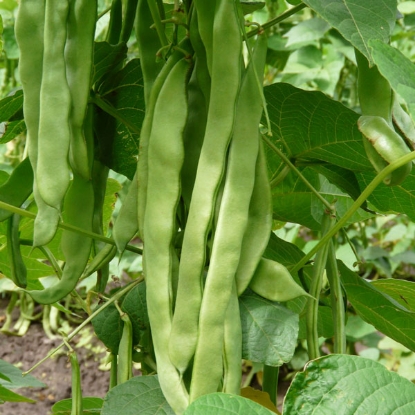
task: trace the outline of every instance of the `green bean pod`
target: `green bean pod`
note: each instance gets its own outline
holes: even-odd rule
[[[127,194],[124,199],[118,215],[115,220],[112,232],[113,237],[119,253],[122,254],[124,251],[126,246],[138,231],[137,214],[138,183],[137,176],[137,171],[130,185]]]
[[[115,256],[117,252],[116,246],[109,244],[105,244],[103,248],[95,255],[88,265],[83,274],[81,278],[85,278],[100,270],[104,266],[110,262]],[[98,284],[97,291],[100,292],[104,292],[107,281],[103,281],[102,284]]]
[[[59,211],[47,205],[40,196],[35,173],[38,165],[38,153],[40,106],[40,99],[43,65],[44,43],[45,13],[45,0],[27,0],[19,3],[15,26],[15,34],[20,53],[19,64],[19,73],[24,95],[23,110],[27,132],[26,140],[29,158],[34,173],[33,186],[33,193],[38,208],[38,212],[34,226],[34,246],[46,245],[52,239],[56,232],[59,219]]]
[[[136,15],[136,11],[138,2],[138,0],[127,0],[125,11],[123,15],[123,19],[122,28],[120,36],[120,41],[127,43],[130,37],[133,28]]]
[[[33,186],[33,172],[31,164],[27,157],[16,166],[5,183],[0,186],[0,201],[14,206],[19,207],[25,202],[32,192]],[[13,213],[4,209],[0,209],[0,222],[12,217]]]
[[[396,96],[395,96],[392,110],[392,114],[393,122],[395,129],[397,128],[405,140],[405,141],[410,148],[414,149],[415,145],[415,126],[413,121],[409,114],[402,108]]]
[[[271,234],[272,226],[272,195],[268,176],[265,153],[263,143],[259,134],[259,150],[255,173],[255,182],[250,204],[249,208],[247,228],[243,237],[239,264],[235,276],[238,295],[242,294],[248,286],[266,248]]]
[[[391,114],[393,99],[392,91],[389,83],[380,73],[377,66],[370,67],[367,58],[355,48],[355,54],[358,67],[358,78],[357,83],[359,100],[361,109],[363,115],[370,115],[382,117],[389,123],[392,121]]]
[[[132,362],[133,340],[133,330],[131,321],[127,313],[123,313],[121,316],[121,320],[124,322],[123,327],[122,334],[119,345],[118,353],[117,376],[117,386],[129,380],[132,376]]]
[[[69,354],[71,364],[72,376],[72,394],[71,396],[72,400],[72,404],[71,415],[83,415],[82,387],[81,389],[81,376],[79,362],[75,351],[71,350]]]
[[[70,120],[71,136],[69,158],[72,169],[86,180],[90,180],[91,172],[89,161],[88,149],[83,128],[86,115],[89,95],[93,60],[93,50],[94,44],[95,26],[97,15],[97,0],[70,0],[67,28],[67,36],[65,50],[66,75],[71,97],[71,105]]]
[[[148,150],[148,177],[147,196],[144,221],[144,249],[143,262],[146,285],[147,306],[152,334],[160,385],[164,395],[176,414],[181,414],[188,406],[188,395],[184,385],[176,369],[171,362],[168,353],[168,344],[172,321],[173,293],[172,281],[174,269],[174,244],[177,231],[176,212],[180,197],[180,173],[184,158],[183,133],[187,117],[187,107],[186,84],[188,79],[189,63],[183,58],[171,69],[161,89],[154,108],[154,116]]]
[[[110,19],[106,39],[107,42],[112,45],[115,45],[119,43],[122,29],[122,15],[123,17],[122,9],[123,7],[122,0],[112,0],[111,8],[110,13]]]
[[[61,249],[66,261],[61,280],[56,284],[43,290],[29,291],[29,293],[35,301],[41,304],[52,304],[62,299],[74,289],[86,266],[90,255],[91,246],[92,242],[90,238],[84,236],[68,230],[64,230],[62,234],[61,245]],[[94,194],[91,181],[85,181],[80,176],[75,176],[65,198],[63,216],[64,222],[92,232],[92,220],[94,204]],[[80,210],[80,203],[82,203],[82,207]]]
[[[388,124],[384,118],[377,116],[361,116],[358,121],[358,125],[359,129],[379,155],[389,164],[406,154],[410,153],[410,150],[400,135]],[[402,182],[409,174],[412,168],[412,162],[410,162],[391,173],[391,178],[387,178],[386,184],[391,185],[396,185]]]
[[[194,353],[198,336],[198,325],[202,294],[202,279],[206,258],[206,241],[211,228],[218,190],[223,176],[228,147],[234,127],[235,111],[240,88],[242,40],[238,17],[234,2],[230,0],[224,0],[216,4],[213,37],[213,47],[222,52],[212,56],[212,85],[205,134],[197,171],[182,247],[179,272],[179,281],[170,348],[170,356],[175,357],[175,365],[182,375],[185,371]],[[187,340],[180,342],[180,337]]]
[[[223,353],[224,371],[223,392],[238,395],[240,394],[242,377],[241,363],[242,361],[242,330],[239,304],[235,281],[226,314],[224,324],[224,348]]]
[[[144,93],[146,106],[148,109],[152,87],[155,80],[163,66],[164,62],[161,60],[157,60],[157,53],[161,47],[161,43],[156,31],[150,28],[153,19],[149,8],[147,0],[139,0],[137,8],[135,29],[136,37],[139,49],[140,63],[143,75],[144,85]]]
[[[271,301],[284,302],[288,301],[303,295],[307,296],[308,294],[301,286],[297,284],[286,267],[284,265],[270,259],[262,258],[259,263],[250,283],[249,286],[255,293]]]
[[[257,155],[259,150],[258,137],[259,125],[262,114],[262,84],[267,48],[267,39],[265,35],[260,35],[257,40],[252,59],[244,74],[236,109],[235,125],[229,151],[223,194],[219,212],[218,223],[215,231],[211,256],[200,309],[198,334],[193,366],[190,396],[191,402],[202,395],[216,391],[223,374],[222,362],[220,358],[224,340],[224,320],[232,292],[233,282],[240,258],[243,237],[247,227],[249,207],[254,186]],[[213,302],[216,306],[212,309]]]
[[[68,161],[70,138],[69,120],[71,105],[71,97],[66,77],[66,68],[64,56],[64,51],[66,40],[66,31],[69,6],[69,0],[46,0],[43,66],[42,81],[40,95],[39,133],[38,144],[38,161],[35,173],[38,190],[45,203],[60,211],[62,202],[70,182],[70,171]]]
[[[13,282],[19,287],[24,288],[27,286],[27,271],[26,266],[23,260],[20,249],[19,230],[20,217],[18,214],[14,214],[7,220],[7,229],[6,233],[7,249],[10,267],[10,277]]]
[[[168,75],[174,66],[183,56],[181,52],[174,52],[169,58],[152,85],[146,112],[141,131],[139,146],[139,158],[137,168],[138,192],[137,212],[138,220],[138,228],[140,237],[143,241],[145,240],[144,231],[144,217],[146,208],[148,172],[148,148],[149,140],[152,129],[155,105],[162,87]],[[180,43],[180,47],[185,50],[191,49],[188,39],[184,39],[184,41]]]

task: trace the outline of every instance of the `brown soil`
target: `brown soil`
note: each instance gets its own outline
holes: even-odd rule
[[[44,362],[31,373],[36,378],[48,386],[44,388],[23,388],[14,391],[35,400],[36,404],[7,402],[0,406],[0,415],[25,415],[29,413],[33,415],[51,415],[50,409],[54,403],[63,399],[70,398],[71,390],[71,369],[63,347],[62,352]],[[0,358],[19,367],[22,371],[27,370],[46,355],[52,349],[61,343],[60,339],[50,340],[46,336],[40,323],[32,323],[27,333],[22,337],[10,336],[0,333]],[[77,347],[76,339],[72,344],[77,353],[81,368],[83,396],[93,396],[103,398],[108,389],[109,377],[109,371],[103,371],[99,369],[100,361],[105,355],[105,351],[97,354],[84,347]],[[102,345],[94,336],[91,342]]]

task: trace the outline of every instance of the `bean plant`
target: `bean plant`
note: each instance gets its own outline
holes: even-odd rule
[[[53,309],[64,310],[69,297],[87,316],[72,332],[62,335],[62,343],[33,367],[65,347],[72,367],[72,398],[55,404],[51,413],[156,414],[280,413],[285,414],[414,414],[415,386],[409,380],[351,349],[351,323],[369,326],[415,353],[415,286],[408,274],[374,281],[352,264],[345,264],[337,248],[342,240],[359,263],[363,261],[346,230],[386,213],[402,214],[414,222],[415,71],[411,24],[415,14],[414,2],[331,0],[282,1],[200,0],[21,0],[0,22],[11,20],[18,53],[13,79],[1,87],[8,93],[0,102],[1,142],[17,150],[13,167],[0,175],[0,259],[2,275],[11,281],[11,310],[16,302],[42,305],[45,315]],[[110,383],[104,399],[83,396],[78,358],[70,341],[89,323],[110,354]],[[279,367],[291,364],[302,348],[307,359],[294,376],[283,402],[277,402]],[[308,250],[278,236],[278,223],[299,224],[317,241]],[[114,263],[141,258],[143,270],[132,278],[113,281]],[[262,371],[262,393],[254,395],[242,375],[242,364]],[[123,191],[114,187],[114,175],[125,178]],[[133,365],[140,368],[140,376],[133,376]],[[114,211],[116,191],[122,196]]]

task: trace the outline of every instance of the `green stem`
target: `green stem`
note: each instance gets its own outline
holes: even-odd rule
[[[313,272],[309,292],[311,297],[307,299],[306,314],[306,329],[308,353],[310,360],[316,359],[320,356],[320,352],[318,330],[318,309],[320,294],[322,288],[323,282],[324,271],[326,267],[329,247],[329,243],[326,243],[317,253],[313,268]],[[330,210],[330,212],[325,212],[322,221],[322,229],[321,233],[323,237],[330,229],[334,225],[335,217]]]
[[[248,33],[248,37],[251,37],[256,35],[259,31],[260,30],[265,30],[283,21],[289,17],[307,7],[307,5],[303,3],[300,3],[300,4],[293,7],[288,10],[275,18],[269,21],[264,24],[259,28],[253,30]]]
[[[333,208],[330,203],[320,195],[320,194],[305,177],[294,165],[285,155],[282,151],[269,140],[269,138],[262,134],[262,138],[265,142],[283,161],[287,165],[292,169],[317,198],[322,202],[324,206],[330,210]]]
[[[279,367],[275,367],[266,365],[264,365],[263,370],[263,375],[262,390],[268,393],[273,404],[277,407],[277,391],[278,385]]]
[[[332,239],[328,243],[329,247],[326,270],[326,273],[330,288],[331,305],[334,328],[334,353],[342,354],[346,353],[345,317],[345,311],[342,292],[340,277],[338,270],[334,244]]]
[[[396,169],[415,159],[415,151],[400,158],[389,165],[376,175],[372,181],[363,191],[348,210],[332,229],[321,239],[319,243],[294,266],[294,267],[289,270],[293,273],[298,272],[321,248],[323,246],[344,226],[353,214],[357,211],[379,184],[383,182],[384,179]]]
[[[162,47],[167,46],[169,42],[168,41],[164,30],[164,26],[161,20],[158,7],[156,1],[154,0],[148,0],[148,4],[156,29],[158,35],[160,40],[160,45],[161,43]]]
[[[85,236],[93,239],[102,241],[115,246],[116,245],[113,239],[104,236],[93,232],[86,231],[80,228],[61,222],[58,225],[59,228],[66,230],[72,231]],[[28,211],[6,203],[1,201],[0,202],[0,208],[20,215],[34,220],[37,216],[33,213]],[[125,249],[138,254],[142,255],[142,249],[136,247],[131,245],[127,245]]]
[[[71,333],[66,336],[66,340],[69,341],[81,331],[86,325],[90,323],[93,318],[106,308],[113,303],[118,300],[127,293],[138,284],[143,281],[143,278],[138,278],[125,287],[114,294],[109,300],[96,310],[87,318],[75,329]],[[51,357],[65,345],[63,341],[62,343],[52,350],[43,358],[39,361],[27,371],[22,373],[23,376],[28,374],[31,372],[49,358]]]
[[[107,102],[100,97],[100,96],[93,92],[91,92],[90,101],[107,113],[125,125],[128,129],[137,134],[140,134],[140,128],[130,123],[127,119],[123,117],[117,109]]]

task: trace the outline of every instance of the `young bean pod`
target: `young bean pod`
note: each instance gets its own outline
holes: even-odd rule
[[[123,327],[121,339],[119,345],[118,353],[117,376],[117,386],[129,380],[132,376],[132,370],[133,332],[132,324],[130,319],[127,313],[123,313],[121,316],[121,320],[123,321]]]
[[[229,151],[223,194],[220,207],[218,221],[215,231],[211,256],[200,311],[198,336],[193,365],[191,389],[190,394],[191,401],[202,395],[215,391],[222,377],[223,371],[221,359],[217,357],[221,355],[224,338],[224,322],[232,291],[233,284],[240,257],[243,237],[247,227],[249,207],[254,186],[256,162],[259,149],[258,140],[259,125],[262,114],[262,78],[264,70],[267,47],[267,39],[265,35],[260,35],[257,40],[252,59],[244,75],[237,103],[234,129]],[[215,304],[214,310],[211,304]]]
[[[21,254],[20,247],[19,229],[20,217],[18,214],[14,214],[7,220],[7,230],[6,234],[7,250],[9,259],[10,269],[10,277],[15,284],[19,287],[24,288],[27,286],[27,270]]]
[[[170,348],[170,356],[174,356],[177,369],[183,374],[194,354],[198,336],[198,325],[202,296],[202,279],[206,258],[206,241],[211,228],[218,190],[222,180],[227,152],[234,126],[235,110],[240,87],[242,42],[239,20],[233,1],[225,0],[216,4],[213,32],[213,47],[221,52],[213,56],[212,67],[212,85],[205,134],[197,171],[182,247],[179,272],[179,281]],[[199,13],[199,24],[204,14]],[[178,341],[181,337],[186,341]]]
[[[66,75],[66,68],[64,53],[66,40],[69,0],[46,0],[43,65],[42,80],[40,94],[40,104],[38,150],[38,161],[35,173],[39,193],[46,204],[60,211],[62,202],[70,182],[70,171],[68,161],[70,138],[69,118],[71,107],[71,97]]]
[[[72,379],[72,404],[71,415],[83,415],[82,387],[81,389],[81,376],[79,362],[76,354],[74,350],[71,350],[69,353],[70,363],[71,361]]]
[[[188,406],[188,395],[184,385],[176,369],[171,362],[168,353],[168,344],[172,321],[173,293],[172,285],[174,258],[173,259],[175,237],[177,232],[176,211],[180,196],[180,173],[184,159],[183,134],[187,117],[187,106],[186,85],[189,74],[189,63],[183,58],[172,67],[162,87],[154,107],[154,115],[148,149],[148,182],[144,223],[144,234],[145,238],[143,262],[146,281],[147,308],[151,327],[160,385],[164,395],[175,412],[181,414]]]
[[[97,14],[97,0],[71,0],[70,5],[67,26],[67,38],[65,48],[66,76],[71,96],[71,105],[70,120],[71,136],[69,156],[71,168],[86,180],[90,180],[91,172],[89,161],[88,148],[83,128],[87,110],[93,61],[93,50],[94,44],[95,26]]]

